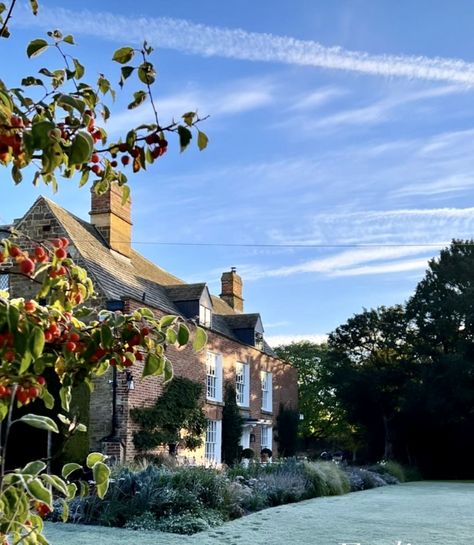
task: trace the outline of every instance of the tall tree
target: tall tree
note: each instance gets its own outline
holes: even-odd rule
[[[223,408],[222,421],[222,459],[227,465],[231,466],[239,461],[240,447],[240,441],[242,434],[243,419],[236,401],[236,391],[235,386],[228,381],[225,386],[224,399],[225,404]]]
[[[414,377],[416,367],[411,348],[408,324],[402,305],[365,311],[350,318],[347,323],[339,327],[330,335],[328,344],[331,351],[330,365],[328,367],[329,381],[334,388],[336,396],[347,411],[349,421],[365,429],[369,450],[369,458],[393,458],[396,421],[401,405],[406,385]]]

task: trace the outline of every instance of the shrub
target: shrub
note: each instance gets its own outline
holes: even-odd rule
[[[225,387],[224,401],[225,403],[222,416],[222,456],[223,462],[229,466],[233,465],[239,461],[241,449],[240,440],[242,433],[243,418],[240,413],[240,410],[237,404],[236,393],[235,387],[232,383],[228,382]]]
[[[150,511],[145,511],[145,512],[132,518],[125,524],[125,528],[135,530],[147,530],[154,531],[158,530],[158,521],[154,515]]]
[[[296,452],[299,421],[299,412],[294,409],[286,407],[282,404],[280,404],[279,413],[277,417],[277,425],[276,427],[277,435],[276,439],[279,445],[280,456],[287,457],[295,456]]]
[[[347,475],[335,464],[331,462],[304,462],[303,465],[304,470],[310,484],[308,492],[308,497],[326,496],[335,495],[341,495],[350,491],[350,484]]]
[[[165,517],[158,520],[154,529],[165,532],[188,535],[207,530],[220,525],[223,523],[223,518],[218,512],[211,510],[203,510],[197,513],[186,512]]]
[[[375,472],[366,469],[351,467],[346,469],[346,473],[348,477],[350,485],[350,491],[358,491],[365,490],[387,485],[387,483],[381,475]]]
[[[383,461],[378,464],[378,468],[379,466],[384,474],[385,473],[394,477],[400,482],[406,482],[406,477],[405,470],[403,466],[397,462],[389,460],[390,461]]]

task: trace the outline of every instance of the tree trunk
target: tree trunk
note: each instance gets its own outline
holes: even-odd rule
[[[391,430],[389,424],[389,420],[386,415],[383,415],[384,431],[384,459],[388,460],[393,459],[393,450],[392,437]]]

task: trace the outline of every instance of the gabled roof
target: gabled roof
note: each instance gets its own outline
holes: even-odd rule
[[[203,292],[206,288],[206,283],[198,283],[196,284],[180,284],[176,285],[166,286],[166,292],[169,298],[174,302],[199,300]]]
[[[38,206],[46,207],[62,227],[79,255],[73,255],[74,259],[89,272],[90,276],[107,299],[117,300],[130,298],[170,313],[182,315],[175,303],[200,299],[204,291],[208,294],[206,283],[188,284],[149,261],[133,249],[129,259],[113,251],[97,229],[91,224],[77,217],[45,197],[40,197],[18,223],[18,227]],[[238,314],[224,301],[217,296],[211,295],[213,309],[212,330],[240,342],[234,333],[234,329],[255,327],[260,321],[260,314]],[[268,344],[265,349],[266,354],[274,355]]]

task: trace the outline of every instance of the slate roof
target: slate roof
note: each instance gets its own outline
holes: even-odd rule
[[[130,298],[173,314],[182,315],[174,302],[195,300],[199,298],[206,287],[206,283],[187,284],[181,279],[162,269],[133,250],[129,259],[111,250],[107,242],[93,225],[75,216],[45,197],[40,197],[29,211],[31,212],[37,204],[44,203],[63,228],[80,255],[73,258],[80,257],[94,282],[108,299],[115,300]],[[241,342],[235,335],[233,329],[254,327],[260,318],[259,314],[238,314],[224,301],[215,295],[211,295],[213,307],[212,330],[222,334],[236,341]],[[271,348],[265,343],[264,352],[275,357]]]
[[[192,301],[199,300],[206,286],[206,283],[199,283],[195,284],[180,284],[176,285],[166,286],[166,292],[171,301],[177,302],[184,301]]]

